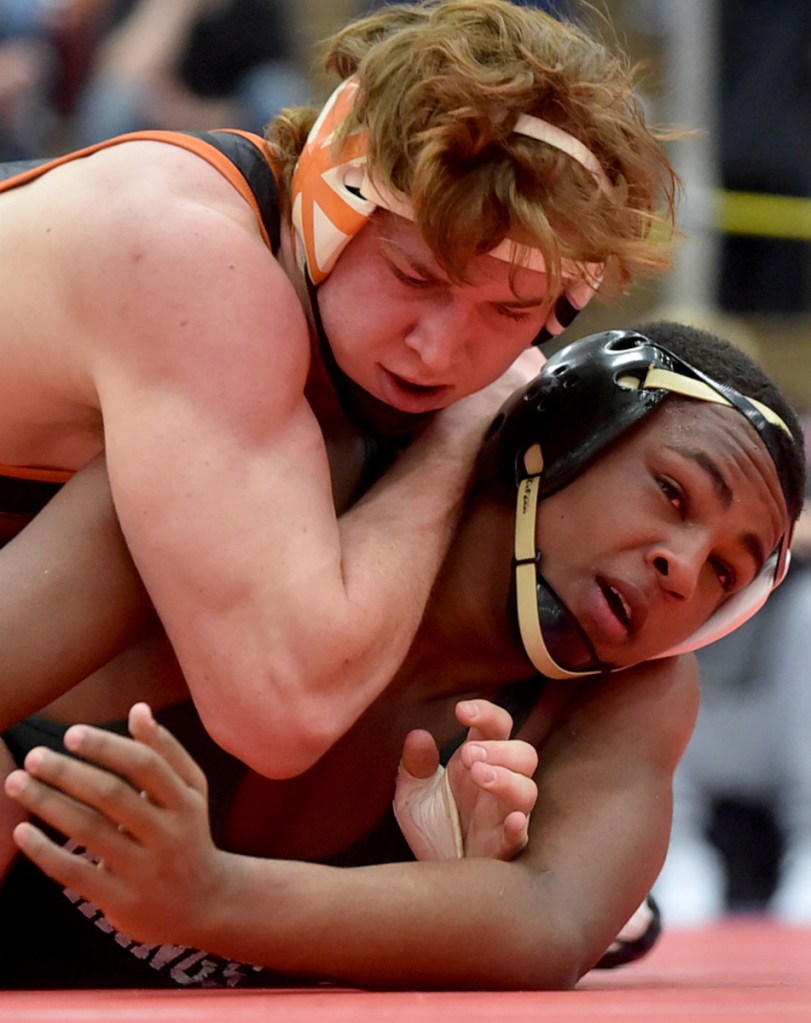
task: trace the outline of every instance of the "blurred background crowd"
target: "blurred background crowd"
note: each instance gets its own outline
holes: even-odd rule
[[[690,138],[674,143],[672,155],[686,183],[680,220],[685,234],[671,277],[604,310],[593,303],[573,327],[575,336],[663,315],[705,326],[748,348],[785,388],[803,413],[811,410],[811,164],[804,152],[811,134],[811,3],[807,0],[736,0],[603,0],[601,5],[630,53],[646,65],[646,98],[653,121],[698,129]],[[316,69],[316,44],[347,19],[382,4],[373,0],[0,0],[0,161],[42,158],[134,129],[241,127],[258,133],[283,106],[325,99],[328,86]],[[811,520],[801,523],[788,580],[765,610],[744,629],[701,654],[704,690],[697,730],[677,775],[672,847],[655,892],[670,925],[698,926],[729,912],[764,912],[788,923],[811,924],[811,690],[805,661],[811,628]],[[566,14],[568,0],[536,4]]]

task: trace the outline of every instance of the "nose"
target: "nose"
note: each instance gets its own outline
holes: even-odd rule
[[[447,383],[465,346],[466,318],[464,312],[451,303],[447,303],[438,308],[426,310],[407,332],[405,338],[406,347],[413,351],[418,357],[422,368],[431,375],[431,383]]]
[[[691,599],[696,592],[703,566],[706,560],[706,552],[699,537],[682,538],[677,542],[663,542],[652,545],[647,551],[646,561],[658,577],[660,586],[673,597],[685,601]]]

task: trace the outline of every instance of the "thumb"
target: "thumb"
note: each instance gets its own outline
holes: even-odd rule
[[[439,766],[439,751],[433,736],[427,731],[420,729],[410,731],[404,741],[401,763],[402,768],[414,777],[421,779],[431,778]]]

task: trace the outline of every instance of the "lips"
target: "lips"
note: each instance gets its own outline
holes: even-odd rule
[[[625,627],[629,633],[632,627],[631,623],[632,619],[631,609],[619,591],[609,585],[601,584],[601,588],[606,599],[614,614]]]
[[[596,581],[608,610],[628,638],[635,636],[644,624],[648,616],[648,605],[643,592],[637,585],[626,580],[600,576]]]
[[[444,385],[433,385],[421,384],[409,381],[404,378],[391,374],[392,378],[396,385],[408,392],[418,395],[422,395],[432,393],[437,393],[444,389]]]
[[[415,412],[425,412],[441,408],[449,404],[451,396],[451,387],[443,384],[422,384],[407,379],[380,367],[381,391],[380,397],[389,404],[404,411]]]

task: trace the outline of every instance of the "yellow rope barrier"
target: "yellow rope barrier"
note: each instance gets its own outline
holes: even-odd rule
[[[726,191],[720,190],[715,193],[717,201],[717,227],[725,233],[811,241],[811,200],[798,197],[756,193]]]

